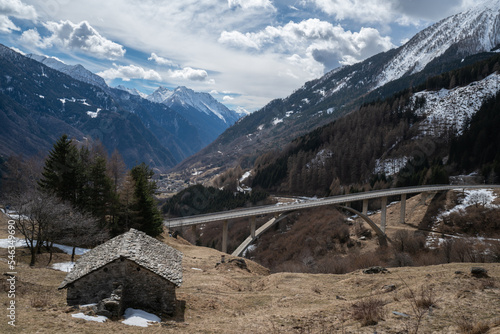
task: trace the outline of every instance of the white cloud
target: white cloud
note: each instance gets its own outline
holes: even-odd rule
[[[348,19],[363,23],[376,23],[384,25],[394,22],[403,26],[419,26],[426,22],[427,23],[435,21],[467,9],[478,4],[477,0],[421,0],[417,1],[399,0],[304,0],[314,4],[325,13],[332,16],[337,20],[344,20]]]
[[[228,0],[228,7],[231,8],[241,7],[242,9],[257,8],[265,8],[275,10],[275,8],[269,0]]]
[[[148,70],[136,65],[131,65],[125,66],[113,64],[114,67],[98,73],[96,74],[107,80],[111,80],[119,78],[125,81],[129,81],[132,79],[141,79],[150,80],[161,81],[162,79],[159,73],[155,71],[150,69]]]
[[[170,60],[157,55],[156,53],[151,53],[151,55],[148,59],[148,60],[153,61],[160,65],[172,66],[176,65]]]
[[[218,42],[246,49],[266,50],[285,55],[294,54],[287,59],[295,64],[306,65],[314,74],[319,74],[317,66],[311,62],[312,58],[329,69],[342,64],[350,64],[364,59],[379,52],[386,51],[394,46],[389,37],[382,37],[376,28],[363,28],[358,32],[345,31],[340,25],[335,26],[328,22],[317,19],[308,19],[297,23],[293,22],[277,27],[269,26],[258,32],[244,34],[238,31],[222,32]]]
[[[37,19],[37,14],[33,6],[24,4],[19,0],[0,0],[0,32],[6,32],[17,31],[22,30],[14,24],[8,17],[15,17],[21,19],[25,19],[33,21]]]
[[[208,73],[204,70],[198,69],[194,69],[190,67],[186,67],[180,70],[169,70],[169,76],[173,78],[177,78],[190,80],[195,81],[205,81],[208,77]]]
[[[100,35],[98,31],[93,28],[87,21],[83,21],[77,24],[68,20],[57,22],[50,21],[42,24],[51,34],[46,37],[42,37],[35,28],[25,31],[21,37],[21,40],[26,43],[32,43],[38,47],[45,48],[56,46],[68,49],[75,49],[79,51],[84,52],[98,58],[116,59],[124,56],[125,50],[122,45],[116,43]]]
[[[310,0],[319,8],[326,13],[333,16],[338,20],[350,19],[354,19],[361,22],[389,22],[394,11],[395,0]]]
[[[220,43],[227,44],[232,46],[239,47],[259,49],[260,46],[253,33],[249,33],[243,34],[243,33],[236,31],[227,32],[229,31],[223,31],[220,36],[218,40]]]
[[[32,28],[34,29],[30,29],[23,32],[20,38],[21,42],[28,46],[34,46],[38,48],[46,48],[50,46],[50,42],[42,39],[36,28]]]
[[[230,96],[227,95],[223,97],[223,101],[225,102],[229,101],[234,100],[234,98]]]

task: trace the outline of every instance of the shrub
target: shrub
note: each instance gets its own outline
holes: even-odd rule
[[[459,332],[459,333],[470,334],[479,334],[486,333],[488,332],[490,328],[489,324],[483,321],[477,321],[470,317],[462,316],[458,319],[457,324]]]
[[[384,307],[385,303],[383,300],[371,297],[352,304],[352,315],[355,320],[360,321],[362,326],[369,326],[376,325],[379,321],[383,319],[385,315],[385,311]]]

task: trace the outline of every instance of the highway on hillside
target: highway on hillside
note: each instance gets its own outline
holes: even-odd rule
[[[164,220],[164,225],[170,228],[188,226],[218,221],[224,221],[238,218],[249,217],[268,214],[274,214],[284,212],[329,205],[333,205],[358,201],[408,194],[450,190],[457,189],[461,190],[470,189],[487,189],[500,188],[500,185],[432,185],[430,186],[422,186],[402,188],[396,188],[343,195],[329,197],[284,205],[271,205],[225,211],[221,212],[168,219]]]

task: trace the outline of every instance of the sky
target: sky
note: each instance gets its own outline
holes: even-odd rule
[[[273,99],[286,97],[306,82],[320,77],[332,69],[364,60],[373,55],[402,45],[418,32],[435,22],[473,6],[474,0],[271,0],[47,0],[0,0],[0,43],[25,53],[34,53],[58,58],[69,65],[80,64],[103,77],[110,86],[123,85],[150,94],[160,85],[172,89],[182,85],[200,92],[207,92],[232,109],[242,109],[251,112],[259,109]]]

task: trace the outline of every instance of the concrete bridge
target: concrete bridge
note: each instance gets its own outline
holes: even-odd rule
[[[470,189],[491,189],[500,188],[500,185],[433,185],[429,186],[422,186],[402,188],[396,188],[335,196],[285,205],[271,205],[206,214],[178,218],[168,219],[164,221],[164,225],[169,228],[192,226],[213,222],[220,222],[223,224],[222,247],[222,252],[227,252],[228,224],[229,220],[239,218],[250,217],[250,235],[231,255],[240,256],[247,247],[259,236],[285,217],[289,213],[297,210],[332,205],[339,206],[358,215],[367,222],[376,233],[381,243],[387,243],[387,237],[385,233],[387,202],[388,197],[396,196],[400,196],[401,201],[400,222],[404,223],[406,207],[406,199],[407,195],[412,194],[450,190],[457,189],[461,190]],[[367,216],[368,202],[371,199],[381,199],[381,222],[379,227]],[[256,229],[255,217],[261,215],[272,214],[275,216],[257,230]],[[350,202],[363,201],[362,212],[355,210],[350,207]]]

